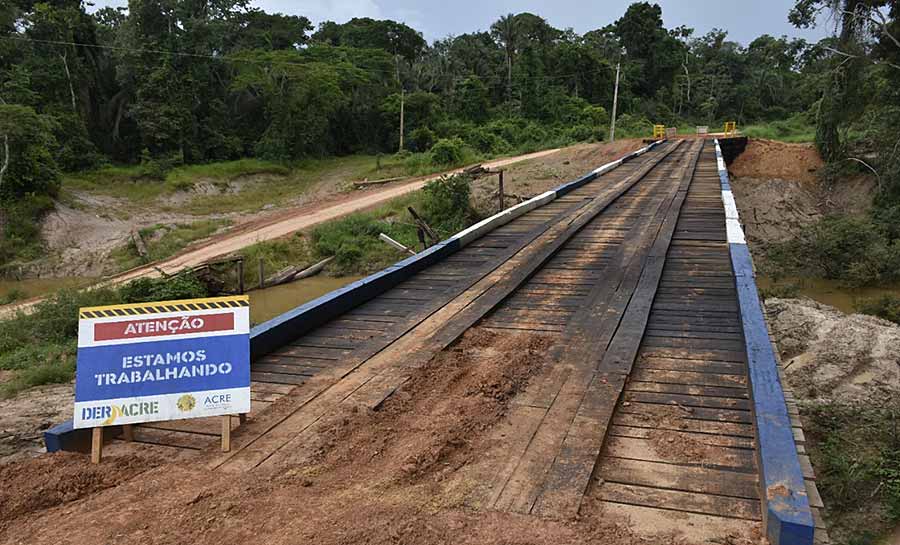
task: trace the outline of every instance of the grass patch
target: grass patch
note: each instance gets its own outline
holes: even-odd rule
[[[140,234],[144,241],[147,248],[147,258],[142,258],[139,254],[133,240],[126,245],[114,250],[111,254],[111,258],[116,264],[119,270],[125,270],[139,266],[143,264],[167,258],[179,252],[191,243],[208,237],[222,228],[232,224],[231,220],[225,219],[200,220],[194,223],[169,225],[159,224],[140,230]]]
[[[68,289],[59,291],[53,296],[38,304],[30,314],[19,313],[14,317],[0,322],[0,369],[16,372],[14,378],[0,386],[0,397],[10,397],[27,388],[44,384],[68,382],[73,379],[76,362],[78,319],[78,308],[89,306],[201,297],[207,296],[206,286],[192,276],[183,275],[170,279],[138,279],[117,289],[104,288],[86,291]]]
[[[878,406],[871,403],[856,405],[836,403],[808,404],[802,407],[810,454],[817,473],[817,484],[825,505],[830,527],[829,532],[837,544],[858,545],[875,542],[900,522],[900,404],[895,400],[886,405]]]
[[[240,160],[183,166],[172,170],[166,176],[165,182],[177,189],[184,188],[190,188],[197,179],[208,179],[225,181],[235,179],[243,176],[267,174],[278,176],[288,176],[291,172],[291,168],[282,164],[251,158]]]
[[[297,198],[320,184],[329,184],[339,189],[350,187],[350,183],[357,180],[426,175],[476,162],[484,158],[466,145],[451,162],[435,162],[430,152],[418,153],[405,152],[389,156],[359,155],[303,160],[288,164],[252,159],[205,164],[181,166],[168,171],[162,180],[148,177],[143,166],[107,166],[93,171],[67,174],[63,180],[63,194],[66,204],[80,208],[84,207],[71,194],[72,189],[122,199],[136,206],[145,206],[155,200],[192,189],[198,182],[210,182],[218,187],[218,191],[192,194],[188,200],[177,204],[159,203],[159,210],[202,215],[257,211],[272,205],[280,205]],[[241,184],[228,184],[248,177],[254,178]]]
[[[810,143],[815,141],[816,128],[814,124],[806,120],[804,116],[800,115],[796,115],[784,120],[779,120],[761,124],[756,124],[745,126],[740,128],[741,133],[746,136],[753,138],[767,139],[791,143]]]
[[[410,248],[421,249],[416,227],[406,207],[413,206],[442,240],[476,222],[479,218],[470,201],[470,180],[462,175],[450,178],[429,182],[422,191],[412,193],[390,201],[384,205],[373,210],[354,214],[322,224],[313,229],[310,238],[314,257],[319,259],[331,256],[336,257],[328,266],[329,273],[339,276],[367,274],[381,269],[405,257],[405,253],[388,245],[379,239],[379,234],[384,233]]]
[[[314,260],[308,239],[300,232],[289,237],[261,242],[245,248],[241,252],[245,259],[244,264],[244,284],[249,288],[257,287],[259,283],[259,262],[262,261],[264,274],[267,278],[279,271],[292,266],[307,266],[312,265]]]

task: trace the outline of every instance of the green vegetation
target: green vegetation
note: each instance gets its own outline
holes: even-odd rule
[[[857,545],[872,543],[900,523],[900,405],[895,401],[884,404],[869,403],[864,406],[837,403],[813,404],[802,407],[807,438],[811,440],[810,455],[816,470],[817,484],[825,505],[832,538],[838,543]]]
[[[470,202],[470,180],[462,175],[429,182],[421,192],[416,192],[393,200],[374,210],[357,213],[320,225],[313,229],[310,239],[312,251],[316,259],[334,256],[334,261],[327,266],[329,271],[338,276],[369,273],[379,270],[403,257],[403,253],[380,240],[378,235],[382,232],[410,248],[421,247],[417,234],[417,229],[407,210],[410,205],[418,211],[442,240],[477,221],[478,217]]]
[[[206,286],[192,276],[182,275],[171,279],[138,279],[117,289],[98,289],[86,291],[63,290],[39,304],[30,314],[21,313],[11,319],[0,321],[0,369],[16,372],[14,378],[0,386],[0,397],[9,397],[22,390],[37,385],[70,381],[73,377],[76,360],[78,313],[79,307],[199,297],[207,296]]]
[[[258,263],[262,260],[264,273],[267,278],[275,273],[288,267],[297,266],[312,265],[312,256],[307,238],[302,233],[297,233],[289,237],[261,242],[245,248],[240,253],[245,257],[244,274],[244,284],[248,289],[259,285]]]
[[[616,22],[581,34],[555,28],[538,15],[524,13],[504,15],[487,29],[427,43],[417,30],[396,21],[355,18],[343,24],[325,21],[316,28],[302,15],[269,14],[238,0],[203,9],[182,0],[164,4],[131,0],[127,9],[104,8],[88,14],[86,3],[48,3],[13,0],[0,7],[0,138],[13,141],[0,195],[4,229],[0,241],[0,261],[33,259],[42,252],[35,221],[50,208],[58,190],[58,171],[66,172],[62,186],[129,198],[138,204],[194,188],[193,199],[173,198],[170,207],[197,214],[252,211],[293,198],[311,188],[318,168],[339,156],[360,167],[342,171],[341,181],[425,173],[486,158],[606,138],[617,62],[622,64],[617,127],[619,136],[649,136],[652,124],[717,126],[725,119],[762,124],[819,111],[822,75],[833,60],[823,48],[802,41],[763,35],[745,46],[727,40],[727,32],[716,30],[699,37],[688,27],[665,29],[661,7],[647,2],[634,2]],[[404,150],[385,158],[381,168],[361,164],[400,150],[400,109],[404,111]],[[797,128],[793,122],[774,128],[793,138]],[[226,191],[208,191],[207,182]]]
[[[900,47],[894,38],[900,30],[896,9],[888,10],[889,2],[880,0],[872,2],[809,0],[798,0],[789,18],[798,28],[815,25],[817,13],[828,9],[837,22],[837,32],[807,53],[818,57],[818,71],[802,83],[819,91],[822,98],[816,101],[809,115],[795,115],[782,122],[744,129],[747,134],[791,141],[812,139],[827,164],[820,174],[824,185],[839,185],[849,178],[874,175],[877,190],[872,211],[859,216],[837,215],[825,218],[794,240],[775,246],[769,253],[775,272],[826,277],[855,287],[889,284],[900,280],[900,168],[899,144],[897,127],[900,121]]]
[[[856,307],[859,313],[872,315],[900,324],[900,296],[888,294],[875,298],[865,299],[856,303]]]
[[[13,288],[0,295],[0,305],[4,305],[9,304],[24,298],[26,294],[22,290],[17,288]]]
[[[789,275],[812,275],[841,281],[849,286],[854,287],[900,282],[900,239],[891,232],[892,228],[867,216],[829,216],[809,228],[802,237],[773,246],[767,253],[772,267],[779,268],[781,273]]]
[[[110,256],[119,270],[127,270],[149,262],[157,261],[174,255],[192,242],[208,237],[220,229],[231,224],[231,220],[223,219],[203,220],[189,224],[164,225],[160,224],[139,230],[139,232],[146,245],[147,253],[146,257],[141,257],[133,239],[126,245],[114,251]]]
[[[816,131],[814,122],[805,114],[798,114],[784,120],[774,120],[766,123],[744,126],[740,128],[741,132],[748,137],[754,138],[774,140],[792,143],[814,143]]]

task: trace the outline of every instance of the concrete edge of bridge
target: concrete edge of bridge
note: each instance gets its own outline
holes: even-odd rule
[[[251,362],[279,348],[291,340],[397,285],[423,269],[447,257],[497,228],[536,208],[545,205],[625,163],[646,153],[666,141],[658,140],[598,168],[579,178],[491,216],[431,247],[384,269],[299,306],[252,328],[250,334]],[[74,429],[71,420],[56,425],[45,431],[43,435],[47,452],[63,451],[87,451],[90,447],[90,429]],[[111,426],[105,432],[106,436],[113,437],[122,434],[121,427]]]
[[[756,424],[758,465],[761,473],[761,497],[764,504],[764,530],[771,545],[810,545],[814,543],[815,525],[783,388],[779,374],[778,361],[770,339],[762,304],[757,291],[753,262],[744,235],[719,141],[715,140],[718,169],[726,215],[726,227],[733,272],[735,276],[751,385],[754,418]]]

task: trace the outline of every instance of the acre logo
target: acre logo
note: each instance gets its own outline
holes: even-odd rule
[[[229,407],[232,403],[232,393],[218,393],[216,394],[211,394],[204,397],[204,407],[210,408]]]

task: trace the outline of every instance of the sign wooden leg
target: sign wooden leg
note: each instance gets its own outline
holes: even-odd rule
[[[92,430],[92,438],[91,461],[94,464],[99,464],[102,458],[103,436],[103,427],[94,427]]]
[[[125,441],[130,442],[134,441],[134,432],[133,425],[127,424],[123,426],[123,437]]]
[[[220,418],[222,418],[221,448],[222,452],[229,452],[230,450],[231,420],[230,422],[231,416],[229,415],[224,415]]]

